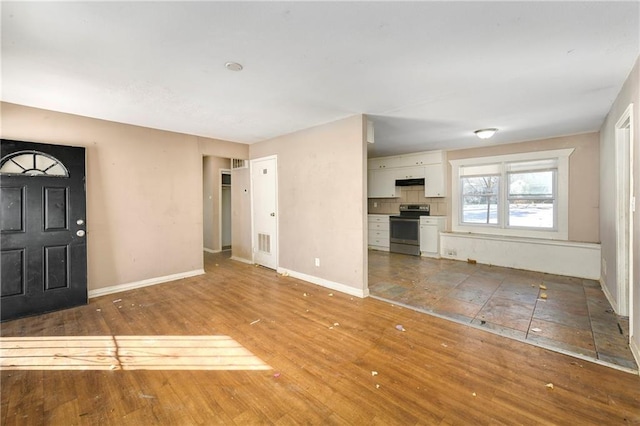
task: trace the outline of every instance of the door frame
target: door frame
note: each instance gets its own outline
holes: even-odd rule
[[[223,210],[222,201],[222,175],[227,174],[231,175],[231,169],[219,169],[219,174],[218,178],[219,180],[218,185],[219,191],[218,208],[218,229],[219,243],[220,251],[223,252],[222,237],[222,208]],[[233,185],[233,179],[231,185]],[[232,229],[231,232],[232,235]]]
[[[618,314],[633,318],[633,276],[634,272],[633,267],[633,185],[633,104],[630,104],[615,125],[615,151],[616,181],[616,278]],[[630,335],[633,335],[633,321],[630,321]]]
[[[254,194],[254,185],[253,176],[254,166],[256,162],[268,160],[274,160],[275,182],[274,195],[275,199],[274,201],[276,218],[274,239],[276,243],[276,249],[274,254],[275,258],[275,269],[278,270],[279,266],[279,234],[278,221],[279,217],[278,204],[278,174],[277,172],[278,158],[277,154],[253,159],[250,160],[249,176],[250,174],[251,208],[251,259],[254,264],[256,263],[255,254],[257,249],[257,245],[255,229],[255,217]]]

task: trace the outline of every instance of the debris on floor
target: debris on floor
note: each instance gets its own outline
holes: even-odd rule
[[[378,384],[376,384],[376,389],[379,389],[380,387],[380,385]]]
[[[306,297],[309,295],[307,293],[303,293],[303,296]]]
[[[478,262],[474,259],[472,259],[468,258],[467,261],[470,264],[475,264]]]
[[[395,328],[399,331],[405,332],[406,331],[402,325],[398,324]]]
[[[333,293],[329,293],[328,295],[329,297],[333,297]]]
[[[476,392],[473,392],[472,395],[474,397],[478,396],[477,395]]]
[[[545,293],[541,293],[540,296],[541,299],[547,299],[547,294]]]
[[[545,385],[548,389],[552,389],[550,390],[554,389],[554,387],[553,383],[548,383]]]
[[[275,372],[277,373],[274,373],[273,377],[275,378],[279,378],[281,374],[280,372]]]
[[[122,299],[116,299],[111,303],[118,303],[122,301]]]
[[[378,375],[378,372],[376,371],[371,371],[371,375],[374,376]]]
[[[537,328],[533,328],[530,330],[534,332],[538,332],[542,331],[542,329],[535,327]]]
[[[543,290],[547,290],[547,289],[546,285],[542,284],[541,285],[540,283],[539,288]]]
[[[99,308],[95,310],[98,312],[101,312],[101,309]]]
[[[449,346],[445,343],[441,343],[441,346],[445,347],[445,348]]]
[[[253,325],[261,321],[262,320],[258,319],[250,323],[250,325]]]

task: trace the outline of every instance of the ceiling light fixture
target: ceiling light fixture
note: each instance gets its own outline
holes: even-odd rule
[[[225,65],[226,68],[231,71],[240,71],[244,68],[243,67],[241,64],[235,62],[229,62],[225,63]]]
[[[493,128],[488,128],[484,129],[480,129],[475,131],[474,133],[481,139],[488,139],[492,137],[498,130],[499,129]]]

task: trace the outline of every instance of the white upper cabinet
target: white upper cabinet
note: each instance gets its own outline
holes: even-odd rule
[[[396,169],[396,179],[408,179],[425,178],[425,166],[414,166],[412,167],[401,167]]]
[[[368,160],[368,170],[381,169],[387,169],[397,167],[399,167],[399,157],[381,157],[379,158],[375,158]]]
[[[443,197],[447,196],[446,185],[446,157],[444,151],[429,151],[388,157],[375,158],[368,160],[368,198],[396,198],[395,179],[425,178],[425,197]]]
[[[423,152],[412,154],[408,154],[399,156],[400,162],[400,167],[419,166],[423,165],[432,164],[442,163],[443,155],[443,151],[430,151],[428,152]]]
[[[425,175],[425,197],[429,198],[436,197],[444,197],[447,195],[445,174],[446,166],[443,162],[439,164],[429,164],[424,167]]]
[[[396,169],[392,168],[390,169],[376,169],[368,170],[368,198],[397,198],[395,185],[396,175]]]

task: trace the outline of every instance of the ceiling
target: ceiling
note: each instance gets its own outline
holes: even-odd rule
[[[368,148],[370,157],[436,149],[451,149],[514,142],[586,132],[597,131],[638,56],[640,2],[238,2],[2,2],[2,101],[137,125],[245,143],[253,143],[357,114],[366,113],[374,123],[376,142]],[[479,141],[472,132],[482,127],[496,127],[500,130],[490,141]],[[239,62],[245,68],[237,73],[224,68],[227,61]]]

